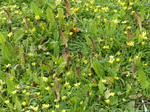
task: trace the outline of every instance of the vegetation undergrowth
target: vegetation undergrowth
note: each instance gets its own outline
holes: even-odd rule
[[[148,112],[150,109],[150,66],[150,43],[149,39],[150,23],[150,19],[149,0],[65,0],[0,0],[0,112],[31,112],[35,111],[40,112]]]

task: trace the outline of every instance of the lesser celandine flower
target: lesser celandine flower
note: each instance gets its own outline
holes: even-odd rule
[[[56,5],[59,5],[61,2],[61,0],[57,0],[55,1]]]
[[[65,96],[60,97],[63,99],[61,100],[66,100],[67,97]]]
[[[57,108],[61,107],[59,105],[55,105],[55,108],[59,109]]]
[[[39,16],[35,16],[36,21],[37,20],[40,20],[40,16],[38,15]]]
[[[10,64],[5,65],[6,68],[8,68],[12,65]]]
[[[38,106],[34,107],[35,106],[30,106],[31,109],[35,111],[38,111]]]
[[[8,35],[8,37],[11,37],[13,34],[11,31]]]
[[[7,104],[11,102],[8,100],[5,101],[6,105]]]
[[[106,83],[106,80],[104,79],[101,80],[103,81],[101,82]]]
[[[116,94],[114,93],[110,93],[110,96],[114,96]]]
[[[24,90],[23,89],[22,93],[26,93],[28,91]]]
[[[83,63],[86,64],[89,62],[86,60],[84,60]]]
[[[30,95],[30,92],[26,92],[26,95]]]
[[[69,35],[73,35],[73,32],[70,32]]]
[[[75,86],[76,87],[77,87],[82,83],[80,82],[73,85]]]
[[[140,44],[144,46],[145,44],[145,42],[143,42]]]
[[[42,77],[42,78],[44,82],[48,82],[48,78],[46,77]]]
[[[83,103],[83,101],[80,101],[80,105],[84,104]]]
[[[23,106],[27,105],[27,103],[25,101],[21,103]]]
[[[146,32],[142,32],[142,34],[140,34],[140,37],[144,39],[147,39],[147,35],[146,37],[147,33]]]
[[[114,77],[114,79],[119,80],[119,77]]]
[[[0,78],[0,85],[4,85],[6,83],[4,82],[3,82]]]
[[[128,44],[126,45],[130,46],[134,46],[134,42],[132,41],[126,43]]]
[[[68,112],[66,110],[62,110],[61,112]]]
[[[34,62],[32,62],[31,65],[34,66],[37,64]]]
[[[50,87],[45,87],[45,90],[48,90],[46,91],[50,90]]]
[[[110,100],[108,99],[104,101],[108,104],[110,103]]]
[[[33,53],[28,53],[28,56],[32,57],[33,55]]]
[[[30,86],[26,86],[27,89],[30,89]]]
[[[32,28],[31,32],[32,30],[32,32],[36,32],[36,28]]]
[[[45,108],[49,108],[51,106],[48,104],[42,104],[42,108],[45,109]]]
[[[107,45],[102,47],[104,48],[102,49],[109,49],[109,46]]]
[[[15,90],[11,92],[13,93],[11,94],[16,94],[17,92],[17,90]]]
[[[115,13],[119,12],[117,11],[119,10],[114,10]]]
[[[116,61],[119,62],[120,60],[120,58],[116,58]]]
[[[116,19],[112,21],[114,22],[113,23],[117,24],[118,23],[120,22]]]
[[[67,87],[69,84],[69,82],[65,82],[64,86]]]

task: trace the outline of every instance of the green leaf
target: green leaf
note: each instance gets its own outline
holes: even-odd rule
[[[92,67],[100,79],[101,78],[102,78],[104,74],[104,71],[102,66],[97,58],[93,58],[93,60]]]
[[[30,5],[31,9],[32,9],[36,16],[42,16],[42,14],[43,14],[41,9],[39,8],[38,7],[33,1]]]
[[[49,8],[47,8],[46,13],[47,18],[49,21],[52,27],[53,25],[54,27],[55,23],[54,15],[51,9]]]
[[[24,30],[22,29],[17,30],[14,34],[15,39],[14,37],[13,39],[16,44],[24,35]]]
[[[5,40],[6,42],[6,37],[0,32],[0,44],[4,44]]]
[[[15,99],[15,103],[16,109],[20,112],[21,112],[22,109],[21,104],[17,97],[17,95]]]
[[[11,62],[14,57],[16,56],[15,53],[14,49],[11,43],[9,42],[5,42],[5,43],[2,47],[2,58],[7,60]]]
[[[142,89],[144,89],[148,90],[149,86],[149,82],[146,80],[147,78],[143,70],[139,70],[138,73],[138,79],[142,87]]]
[[[65,15],[64,17],[64,12],[62,8],[59,8],[58,11],[58,17],[59,27],[62,27],[65,23],[65,18],[64,20]]]
[[[102,81],[103,80],[100,80],[98,85],[99,89],[101,95],[104,95],[105,86],[104,85]]]

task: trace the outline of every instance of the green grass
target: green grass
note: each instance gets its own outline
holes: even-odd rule
[[[150,2],[147,0],[142,1],[138,0],[122,0],[118,1],[110,0],[69,0],[70,10],[66,14],[66,4],[64,0],[59,3],[59,0],[8,0],[6,1],[0,0],[0,72],[0,112],[31,112],[35,111],[40,112],[148,112],[150,109],[150,87],[149,89],[150,81],[150,49],[149,33],[150,31],[150,12],[149,8]]]

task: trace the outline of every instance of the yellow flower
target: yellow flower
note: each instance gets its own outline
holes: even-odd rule
[[[7,104],[11,102],[8,100],[5,101],[6,105]]]
[[[108,11],[109,8],[108,7],[104,7],[100,9],[103,11]]]
[[[116,94],[114,93],[110,93],[110,96],[114,96]]]
[[[57,0],[55,1],[56,5],[59,5],[61,1],[62,0]]]
[[[3,82],[0,78],[0,85],[4,85],[6,83],[4,82]]]
[[[66,88],[69,84],[69,82],[66,82],[64,85]]]
[[[108,19],[105,18],[103,19],[105,23],[108,22]]]
[[[120,60],[120,58],[116,58],[116,61],[119,62]]]
[[[36,32],[36,28],[32,28],[31,32],[32,30],[32,32]]]
[[[55,105],[55,108],[59,109],[57,108],[61,107],[59,105]]]
[[[12,65],[10,64],[5,65],[6,68],[8,68]]]
[[[147,35],[146,37],[147,33],[146,32],[142,32],[142,34],[140,34],[140,37],[144,39],[147,39]]]
[[[98,20],[101,16],[97,16]]]
[[[30,89],[30,86],[26,86],[27,89]]]
[[[91,76],[93,74],[90,73],[87,75]]]
[[[104,79],[101,80],[103,81],[101,82],[106,83],[106,80]]]
[[[114,77],[114,79],[119,80],[119,78],[118,77]]]
[[[22,93],[26,93],[26,90],[23,90]]]
[[[45,87],[45,90],[48,90],[46,91],[50,90],[50,87]]]
[[[34,62],[30,64],[33,66],[35,66],[37,64]]]
[[[38,15],[39,16],[35,16],[36,21],[37,20],[40,20],[40,16]]]
[[[131,29],[131,26],[127,26],[127,29]]]
[[[104,48],[102,49],[109,49],[109,46],[107,45],[102,47]]]
[[[116,24],[120,22],[116,19],[117,20],[112,20],[114,21],[112,22]]]
[[[26,95],[30,95],[30,92],[27,92]]]
[[[98,12],[98,8],[96,8],[95,10],[94,8],[94,12]]]
[[[126,45],[130,46],[134,46],[134,42],[132,41],[126,43],[128,44]]]
[[[32,57],[33,55],[33,53],[28,53],[28,56]]]
[[[48,78],[46,77],[42,77],[42,78],[44,82],[48,82]]]
[[[62,96],[62,100],[66,100],[67,97],[66,96]]]
[[[42,104],[42,108],[44,109],[45,108],[49,108],[51,106],[48,104]]]
[[[80,82],[73,85],[75,86],[76,87],[77,87],[82,83]]]
[[[145,42],[143,42],[140,44],[144,46],[145,44]]]
[[[79,4],[83,1],[80,0],[76,2],[78,3]]]
[[[119,12],[117,11],[119,10],[114,10],[115,13]]]
[[[84,60],[83,63],[86,64],[89,62],[86,60]]]
[[[130,12],[133,14],[136,12],[134,11]]]
[[[13,93],[11,94],[16,94],[17,92],[17,90],[15,90],[11,92]]]
[[[124,24],[128,22],[127,21],[123,21],[120,23]]]
[[[104,101],[108,104],[110,103],[110,100],[108,99]]]
[[[22,102],[22,104],[24,107],[27,103],[26,102]]]
[[[80,105],[84,104],[83,103],[83,101],[80,101]]]
[[[70,32],[69,35],[73,35],[73,32]]]
[[[11,31],[8,35],[8,37],[11,37],[13,34]]]
[[[62,110],[61,112],[68,112],[66,110]]]
[[[38,111],[38,106],[34,107],[35,106],[30,106],[31,109],[35,111]]]

